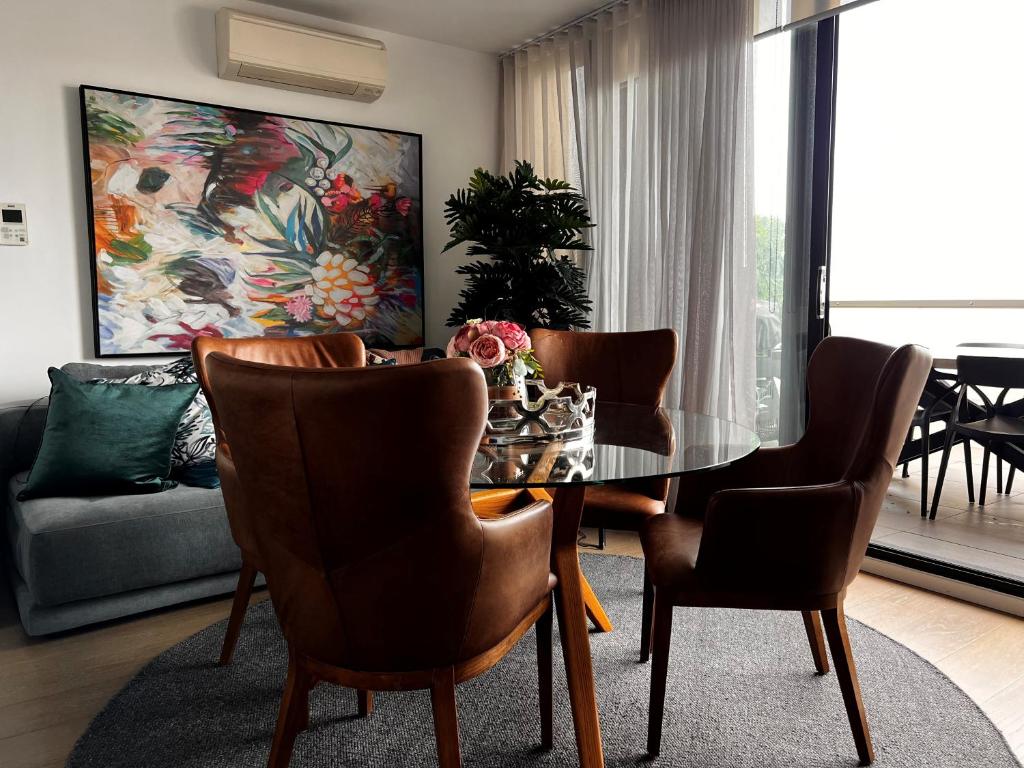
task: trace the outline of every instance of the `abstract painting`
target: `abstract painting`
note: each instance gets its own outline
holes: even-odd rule
[[[86,163],[95,305],[96,354],[100,356],[182,354],[196,336],[286,337],[343,331],[359,333],[368,345],[396,348],[423,345],[423,272],[421,136],[414,134],[326,122],[85,86],[80,90]]]

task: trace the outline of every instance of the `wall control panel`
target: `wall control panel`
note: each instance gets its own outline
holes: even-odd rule
[[[0,245],[28,245],[28,240],[26,211],[24,205],[13,203],[0,203]]]

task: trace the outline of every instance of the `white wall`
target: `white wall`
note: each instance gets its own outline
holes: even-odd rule
[[[0,402],[38,397],[48,391],[47,366],[93,358],[91,290],[84,175],[77,86],[82,83],[316,118],[423,133],[426,316],[428,345],[443,346],[447,338],[444,322],[462,284],[452,270],[464,259],[461,251],[440,255],[448,234],[442,217],[443,203],[477,166],[495,168],[498,162],[498,67],[494,56],[236,0],[0,0],[0,202],[26,203],[30,246],[0,248]],[[365,104],[217,79],[214,12],[223,4],[243,11],[383,40],[389,49],[390,81],[384,96],[374,104]]]

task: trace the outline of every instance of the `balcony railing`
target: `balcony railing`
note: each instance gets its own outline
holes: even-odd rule
[[[949,309],[1024,309],[1024,300],[1014,299],[964,299],[960,300],[952,299],[899,299],[887,300],[874,299],[870,300],[834,300],[829,302],[830,308],[873,308],[877,309],[910,308]]]
[[[861,337],[895,345],[912,342],[928,347],[938,356],[950,356],[957,345],[965,343],[1024,343],[1024,299],[951,299],[947,298],[925,299],[894,299],[830,300],[830,324],[832,334]]]

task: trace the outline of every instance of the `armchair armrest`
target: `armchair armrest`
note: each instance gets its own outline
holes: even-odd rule
[[[550,570],[550,553],[552,537],[553,515],[551,501],[536,501],[496,519],[485,519],[480,521],[483,535],[483,570],[481,582],[490,569],[501,573],[496,575],[501,584],[500,589],[520,590],[534,584],[542,584],[542,592],[546,591]]]
[[[801,595],[819,595],[836,593],[844,588],[849,565],[851,541],[857,519],[858,491],[854,483],[845,481],[834,484],[779,488],[757,488],[724,491],[713,495],[708,507],[696,564],[696,574],[709,588],[750,592],[778,592]]]
[[[467,632],[467,641],[473,646],[483,648],[490,647],[504,638],[530,613],[551,589],[550,556],[553,517],[551,502],[539,501],[496,519],[481,520],[483,555],[477,590]]]
[[[688,517],[700,518],[704,516],[713,495],[726,489],[759,488],[796,485],[802,481],[795,474],[803,464],[799,459],[800,445],[796,444],[775,448],[762,448],[748,457],[724,468],[680,477],[677,493],[676,511]]]

